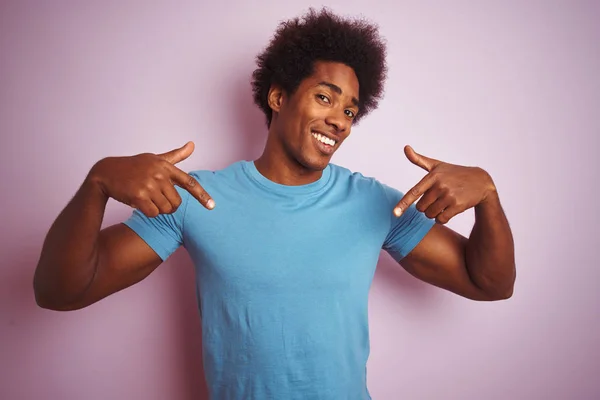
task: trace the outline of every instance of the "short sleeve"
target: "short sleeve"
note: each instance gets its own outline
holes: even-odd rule
[[[188,192],[176,186],[178,192],[182,199],[182,202],[175,212],[170,214],[161,214],[153,218],[148,217],[138,210],[134,210],[130,218],[123,222],[141,237],[159,256],[164,261],[183,244],[183,236],[184,218],[189,196]]]
[[[399,261],[411,252],[430,230],[435,223],[435,220],[427,218],[423,213],[417,210],[414,203],[398,218],[391,212],[403,196],[403,193],[386,185],[382,184],[389,206],[391,223],[390,228],[383,245],[383,249],[387,251],[396,261]]]

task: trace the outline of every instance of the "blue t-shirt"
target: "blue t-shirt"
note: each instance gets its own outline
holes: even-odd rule
[[[217,203],[213,210],[207,210],[187,192],[178,188],[183,201],[176,212],[149,219],[136,210],[126,222],[165,261],[181,244],[187,249],[195,266],[202,324],[204,367],[211,399],[370,399],[366,384],[366,365],[369,354],[368,294],[381,249],[387,250],[397,261],[409,253],[425,235],[434,223],[412,206],[398,219],[391,212],[403,194],[379,182],[330,163],[318,181],[302,186],[288,186],[274,183],[259,173],[252,161],[239,161],[220,171],[197,171],[191,173]]]

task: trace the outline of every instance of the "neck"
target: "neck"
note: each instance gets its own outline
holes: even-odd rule
[[[297,161],[284,147],[280,140],[279,141],[274,133],[270,128],[266,145],[262,155],[253,162],[260,174],[273,182],[284,185],[291,186],[296,186],[308,184],[316,181],[321,178],[323,172],[308,169]]]

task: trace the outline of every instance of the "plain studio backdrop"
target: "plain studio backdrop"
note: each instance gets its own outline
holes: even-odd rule
[[[600,115],[600,3],[591,1],[395,2],[384,0],[327,3],[335,13],[364,17],[378,24],[389,48],[389,78],[381,107],[359,124],[332,161],[406,191],[425,175],[402,155],[406,143],[425,155],[453,163],[482,166],[493,176],[514,233],[518,276],[513,299],[492,303],[473,302],[417,281],[382,253],[370,296],[371,356],[368,365],[368,384],[374,399],[459,399],[463,400],[600,399],[599,230],[598,190]],[[279,22],[324,4],[301,1],[211,1],[182,2],[154,1],[4,1],[0,7],[0,211],[1,215],[0,268],[0,398],[8,400],[39,399],[61,400],[146,399],[192,400],[205,397],[201,355],[201,339],[192,265],[186,251],[181,249],[145,281],[83,310],[61,314],[36,307],[31,282],[46,231],[97,160],[107,156],[169,151],[193,139],[197,151],[180,166],[184,170],[221,168],[239,159],[255,159],[260,153],[267,134],[262,115],[252,103],[249,83],[255,55],[265,47]],[[127,206],[110,201],[104,225],[120,222],[131,214]],[[474,219],[472,209],[451,221],[449,226],[468,236]]]

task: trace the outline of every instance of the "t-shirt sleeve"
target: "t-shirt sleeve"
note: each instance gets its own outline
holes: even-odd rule
[[[435,223],[435,220],[427,218],[424,213],[417,210],[414,203],[399,217],[395,216],[392,211],[403,196],[403,193],[382,183],[386,198],[389,204],[389,212],[391,221],[390,228],[383,245],[383,249],[387,251],[396,261],[399,261],[411,252],[430,230]]]
[[[134,210],[131,216],[124,223],[140,236],[160,257],[164,261],[183,244],[183,238],[184,218],[190,194],[186,191],[176,186],[178,192],[182,199],[182,202],[175,212],[168,214],[161,214],[153,218],[148,217],[138,210]]]

